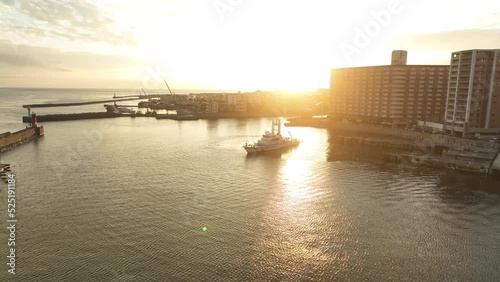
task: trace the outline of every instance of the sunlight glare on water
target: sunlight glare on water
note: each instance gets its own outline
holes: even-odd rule
[[[242,120],[232,119],[187,121],[183,122],[146,118],[106,120],[107,126],[102,126],[102,120],[93,120],[44,123],[46,137],[1,155],[2,160],[15,165],[19,204],[19,281],[78,281],[143,281],[148,280],[171,281],[204,279],[214,281],[281,281],[300,280],[329,281],[344,280],[397,281],[416,279],[426,281],[495,281],[499,277],[500,241],[500,211],[499,184],[479,176],[422,168],[407,167],[383,162],[381,150],[368,147],[346,146],[335,142],[336,133],[323,129],[292,127],[284,129],[304,141],[298,147],[281,152],[247,157],[243,144],[257,140],[265,129],[270,129],[271,120],[267,118]],[[19,127],[19,118],[23,111],[11,100],[2,128],[13,130]],[[24,101],[27,95],[39,95],[37,100],[42,101],[60,94],[19,91],[19,101]],[[110,94],[94,92],[94,98],[106,97]],[[89,141],[86,133],[94,131],[94,142]],[[6,244],[0,244],[0,253],[7,253]],[[7,238],[6,230],[0,230],[0,237]],[[2,187],[2,201],[7,202]],[[5,281],[4,271],[0,280]]]

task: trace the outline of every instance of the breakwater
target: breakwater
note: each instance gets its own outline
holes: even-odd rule
[[[64,121],[76,120],[91,119],[113,118],[120,117],[156,117],[159,119],[186,120],[190,118],[169,114],[147,114],[149,113],[142,114],[138,113],[134,114],[129,114],[105,112],[88,112],[86,113],[58,114],[37,115],[38,121],[41,122]],[[196,116],[196,119],[211,119],[234,118],[252,118],[271,117],[275,117],[277,114],[261,112],[254,113],[242,112],[224,112],[222,113],[202,113]],[[23,116],[21,120],[25,123],[31,123],[31,117],[27,116]]]
[[[87,112],[89,113],[84,113],[62,114],[56,114],[38,115],[37,117],[39,122],[63,121],[90,119],[113,118],[127,116],[131,115],[125,115],[120,113],[98,112]],[[21,120],[25,123],[31,122],[31,117],[27,116],[23,116]]]
[[[35,139],[44,135],[44,130],[43,125],[39,127],[31,127],[14,132],[15,133],[8,132],[0,134],[0,152],[4,152],[12,149],[16,147],[29,142]]]

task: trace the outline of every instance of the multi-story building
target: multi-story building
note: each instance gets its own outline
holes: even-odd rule
[[[247,96],[248,103],[254,105],[258,105],[262,103],[261,93],[257,92],[253,92],[251,93],[245,93]]]
[[[469,50],[454,52],[451,54],[451,58],[448,90],[446,102],[445,121],[445,128],[446,132],[451,134],[465,137],[468,133],[497,132],[500,127],[500,49],[493,50]]]
[[[226,103],[229,105],[235,105],[237,103],[238,97],[240,95],[236,94],[226,94],[225,97],[226,95],[225,99],[226,97]]]
[[[215,100],[210,100],[207,102],[206,113],[218,113],[219,111],[219,102]]]
[[[442,121],[444,117],[445,102],[448,83],[449,65],[406,65],[407,52],[397,50],[392,53],[391,65],[365,67],[343,68],[334,69],[331,71],[330,100],[331,110],[330,115],[334,118],[357,119],[389,123],[394,126],[423,121]]]
[[[247,96],[243,94],[239,93],[237,94],[227,94],[226,98],[226,102],[229,107],[230,107],[231,111],[242,112],[246,112],[247,110]]]

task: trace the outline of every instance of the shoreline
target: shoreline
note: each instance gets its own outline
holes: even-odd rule
[[[371,124],[361,124],[337,122],[326,119],[296,119],[286,126],[297,126],[323,128],[333,130],[337,133],[336,137],[347,143],[401,149],[411,153],[403,153],[388,157],[388,160],[399,162],[403,161],[410,164],[417,165],[424,165],[436,168],[447,168],[462,171],[478,172],[487,174],[500,175],[500,144],[488,142],[487,140],[480,140],[468,139],[441,134],[435,134],[424,132],[415,131],[399,128],[392,128]]]

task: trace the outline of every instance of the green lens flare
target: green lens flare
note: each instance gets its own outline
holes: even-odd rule
[[[202,229],[203,231],[207,231],[207,227],[205,226],[203,226]]]

